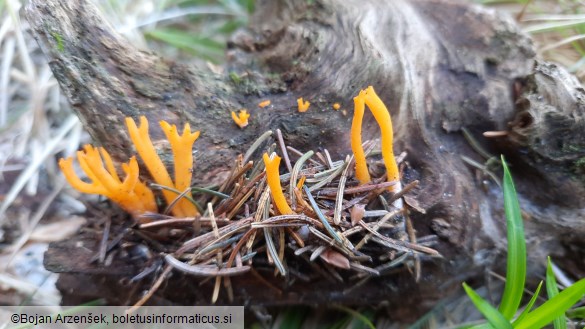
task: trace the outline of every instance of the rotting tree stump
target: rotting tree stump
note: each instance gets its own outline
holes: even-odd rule
[[[395,150],[407,153],[404,181],[420,180],[420,184],[405,200],[421,212],[412,211],[415,227],[420,234],[436,233],[442,239],[438,248],[445,260],[423,263],[423,276],[419,284],[405,271],[391,277],[376,279],[346,295],[344,284],[303,283],[287,287],[278,279],[271,278],[282,293],[273,293],[252,276],[234,278],[236,304],[373,303],[384,301],[403,311],[402,316],[413,316],[458,287],[461,281],[481,277],[484,266],[499,267],[498,256],[506,242],[500,189],[480,170],[464,162],[462,155],[483,164],[485,160],[464,136],[463,129],[491,154],[503,154],[509,160],[521,201],[533,265],[544,261],[544,255],[554,255],[573,276],[585,276],[583,265],[570,262],[583,256],[581,233],[585,232],[585,91],[578,81],[561,67],[536,59],[532,43],[512,22],[485,8],[460,2],[431,0],[369,1],[260,1],[248,28],[236,33],[228,45],[228,60],[223,74],[192,68],[134,48],[116,34],[87,0],[31,0],[24,11],[59,83],[83,123],[97,143],[107,146],[115,159],[125,160],[130,146],[123,123],[123,117],[145,115],[153,122],[163,119],[176,124],[188,122],[203,134],[197,144],[196,182],[218,182],[225,178],[236,155],[243,152],[261,133],[269,129],[281,129],[288,144],[303,150],[325,148],[338,158],[350,152],[348,133],[352,116],[332,111],[330,105],[338,101],[344,109],[353,109],[352,98],[367,85],[373,85],[391,110],[395,129]],[[61,273],[60,286],[66,304],[102,296],[115,305],[133,303],[132,296],[149,286],[125,285],[119,280],[136,274],[140,267],[121,260],[106,268],[89,264],[98,237],[87,233],[51,246],[45,258],[47,269]],[[210,292],[185,276],[175,276],[152,298],[152,303],[208,303]],[[251,124],[243,131],[231,123],[230,112],[245,107],[252,113]],[[378,129],[371,116],[366,115],[364,140],[375,137]],[[297,96],[312,101],[310,111],[299,114],[296,109]],[[504,137],[483,138],[484,131],[506,131]],[[270,99],[273,105],[269,110],[257,108],[259,100]]]

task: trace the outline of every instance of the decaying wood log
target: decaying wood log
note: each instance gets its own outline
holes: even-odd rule
[[[536,59],[531,41],[513,23],[493,11],[467,3],[438,0],[377,1],[373,0],[261,1],[248,29],[237,32],[228,45],[228,61],[222,74],[196,69],[139,50],[122,40],[87,0],[30,0],[25,12],[55,75],[87,130],[97,142],[108,146],[116,159],[125,160],[130,146],[123,124],[123,117],[145,115],[153,122],[163,118],[173,123],[189,122],[203,134],[197,142],[197,182],[221,182],[234,158],[265,130],[280,128],[289,144],[303,150],[325,148],[337,156],[350,152],[348,133],[351,122],[352,99],[360,89],[373,85],[391,110],[395,129],[395,150],[408,152],[404,181],[421,180],[420,185],[407,200],[425,212],[415,215],[415,226],[420,233],[436,233],[444,240],[439,248],[446,261],[424,265],[424,277],[419,286],[406,277],[382,279],[362,287],[370,302],[385,300],[394,306],[403,303],[406,294],[412,303],[435,301],[450,290],[432,289],[454,273],[466,273],[461,279],[477,276],[504,244],[505,231],[500,190],[483,172],[463,161],[462,155],[483,164],[485,160],[464,136],[463,129],[493,155],[504,154],[510,162],[520,196],[532,253],[540,262],[547,253],[562,256],[582,249],[574,245],[567,249],[585,229],[585,92],[579,82],[562,68]],[[343,286],[312,285],[287,287],[284,295],[266,294],[266,288],[259,288],[253,277],[243,277],[237,284],[239,302],[274,304],[280,303],[361,302],[357,295],[342,295]],[[54,245],[47,255],[47,268],[66,273],[62,283],[111,281],[114,274],[122,276],[129,273],[91,273],[81,254],[68,242]],[[194,292],[185,294],[186,279],[171,283],[157,297],[178,304],[204,301]],[[247,107],[252,114],[250,126],[242,130],[231,123],[230,111]],[[365,139],[376,137],[377,129],[371,116],[366,116]],[[313,104],[307,113],[296,112],[296,97],[308,99]],[[502,137],[483,138],[483,131],[506,131]],[[78,291],[74,287],[62,286],[66,301]],[[256,104],[265,98],[273,101],[270,109],[259,109]],[[330,110],[335,101],[350,113]],[[107,294],[113,303],[128,303]],[[584,274],[582,268],[574,267],[574,274]],[[459,281],[454,280],[444,287],[458,286]],[[94,241],[80,235],[79,241]],[[106,294],[97,288],[95,295]]]

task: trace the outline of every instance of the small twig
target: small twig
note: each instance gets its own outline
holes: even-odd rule
[[[410,218],[408,215],[408,211],[404,212],[405,219],[406,231],[409,237],[410,242],[414,244],[418,243],[417,242],[415,231]],[[414,256],[414,264],[415,282],[419,282],[421,275],[421,261],[419,255],[415,253]]]
[[[378,276],[380,275],[379,271],[376,270],[372,268],[362,265],[358,263],[353,262],[351,263],[350,264],[350,268],[359,271],[364,272],[373,276]]]
[[[420,181],[416,180],[409,183],[405,186],[398,192],[394,194],[389,198],[388,203],[392,203],[397,200],[404,196],[405,194],[409,192],[417,186],[418,186],[419,182]]]
[[[99,251],[98,256],[99,254],[98,260],[100,264],[103,264],[106,256],[109,236],[111,225],[111,218],[107,216],[105,223],[103,234],[100,243]]]
[[[165,257],[165,261],[173,268],[182,271],[182,272],[196,276],[204,277],[225,276],[230,276],[239,275],[243,273],[247,272],[251,269],[250,266],[244,265],[240,267],[219,268],[218,266],[214,265],[189,265],[185,263],[178,260],[168,253]]]
[[[354,291],[358,288],[362,286],[369,281],[372,277],[373,276],[367,276],[363,278],[362,279],[352,286],[344,290],[343,290],[342,294],[345,295],[347,295]]]
[[[227,239],[223,239],[220,237],[216,238],[216,239],[206,246],[198,250],[196,254],[201,255],[203,255],[217,249],[222,249],[226,247],[239,240],[239,239],[245,234],[241,233]]]
[[[462,127],[461,130],[463,134],[464,137],[470,145],[475,151],[486,159],[489,159],[495,156],[486,151],[470,132],[464,127]]]
[[[314,250],[315,246],[311,245],[307,245],[307,246],[296,249],[294,252],[295,255],[298,256],[304,253],[305,252]]]
[[[118,245],[125,235],[128,233],[129,229],[125,228],[117,235],[107,244],[106,253],[110,251],[117,245]],[[100,256],[99,251],[97,254],[92,257],[88,262],[92,263],[98,260]]]
[[[312,157],[314,153],[313,151],[309,151],[301,156],[297,161],[294,166],[291,172],[289,187],[289,193],[291,201],[291,207],[296,211],[296,197],[294,191],[295,186],[296,187],[297,183],[298,175],[301,170],[304,163]]]
[[[282,276],[286,276],[287,272],[283,264],[280,259],[273,241],[272,236],[272,235],[269,228],[263,228],[263,230],[268,251],[277,269],[278,269]]]
[[[372,241],[389,247],[401,251],[412,252],[412,251],[424,253],[432,256],[441,258],[442,256],[434,249],[404,241],[393,239],[382,235],[376,232],[375,236],[372,237]],[[407,248],[409,250],[404,250],[403,248]]]
[[[186,251],[191,250],[200,246],[214,239],[213,232],[209,232],[202,235],[196,237],[183,243],[183,245],[177,250],[176,255],[180,255]],[[252,218],[246,218],[235,221],[231,224],[225,226],[219,230],[221,234],[225,235],[234,233],[239,230],[243,228],[249,227],[252,220]]]
[[[149,187],[153,187],[173,192],[178,195],[177,196],[167,207],[165,210],[164,214],[168,214],[175,204],[182,198],[184,198],[190,202],[196,207],[199,212],[199,213],[203,213],[203,210],[201,206],[191,197],[187,195],[190,191],[191,189],[189,188],[182,192],[171,187],[166,186],[157,184],[155,183],[151,183]]]
[[[262,219],[266,219],[268,216],[268,211],[270,196],[270,189],[266,186],[259,200],[253,224],[259,223]],[[251,236],[246,245],[246,250],[251,250],[253,244],[256,237],[257,231],[253,229]]]
[[[158,289],[162,284],[170,273],[172,268],[169,264],[164,268],[163,272],[144,296],[138,301],[129,309],[124,313],[129,314],[134,312],[140,307],[144,305],[152,296]]]
[[[230,198],[229,197],[229,195],[207,188],[193,187],[191,187],[191,191],[194,192],[196,192],[208,194],[224,199]]]
[[[316,259],[327,249],[327,246],[319,246],[313,251],[309,259],[310,261],[314,261]]]
[[[335,240],[341,244],[343,243],[341,239],[337,233],[331,226],[328,221],[323,214],[318,206],[309,189],[304,185],[303,187],[305,194],[309,200],[310,203],[318,217],[321,221],[325,227],[327,231]]]
[[[220,238],[219,232],[217,224],[215,220],[215,216],[213,210],[213,206],[211,202],[207,204],[207,211],[211,219],[212,229],[215,237],[218,239]],[[211,301],[214,305],[218,298],[221,282],[221,277],[217,275]],[[222,248],[217,248],[217,263],[219,267],[223,262]]]
[[[331,169],[333,166],[333,162],[329,153],[327,149],[324,149],[324,151],[328,165]]]
[[[257,272],[257,271],[253,269],[249,272],[255,277],[262,283],[268,287],[273,290],[279,295],[283,294],[282,293],[282,290],[281,290],[272,284]]]
[[[498,177],[484,165],[483,165],[468,157],[463,155],[461,155],[461,159],[468,164],[480,170],[491,177],[494,181],[501,189],[501,184]]]
[[[294,153],[298,156],[302,156],[303,154],[303,153],[296,149],[290,146],[287,146],[287,150],[288,150]],[[319,166],[323,165],[317,161],[313,159],[312,159],[307,160],[313,163],[313,165]]]
[[[487,138],[504,137],[508,135],[510,133],[507,131],[485,131],[483,134],[483,136]]]
[[[233,212],[234,207],[234,203],[242,205],[242,198],[247,199],[245,196],[249,191],[253,190],[256,183],[265,177],[265,172],[262,172],[251,179],[247,182],[245,186],[235,189],[238,191],[232,191],[232,196],[228,199],[224,200],[217,208],[216,211],[218,214],[222,214],[229,210],[233,210],[229,212]]]
[[[407,252],[394,259],[387,263],[380,265],[375,268],[378,271],[382,274],[387,270],[391,269],[400,265],[406,260],[411,253]]]
[[[388,187],[396,185],[396,182],[381,182],[383,183],[361,185],[356,187],[348,188],[344,189],[344,194],[357,194],[371,191],[381,189],[385,189]],[[319,191],[319,196],[336,196],[339,189],[323,189]]]
[[[347,164],[341,176],[339,183],[335,206],[334,211],[334,221],[333,219],[334,224],[339,225],[341,221],[341,216],[345,186],[348,172],[350,168],[350,164],[352,160],[353,156],[347,156],[345,162]]]
[[[208,217],[201,217],[197,218],[193,217],[181,218],[177,218],[171,217],[171,218],[142,224],[138,225],[139,229],[145,229],[161,227],[168,226],[189,225],[196,221],[200,221],[202,225],[203,224],[207,225],[211,225],[211,219]],[[223,218],[216,218],[215,221],[218,226],[224,226],[233,222]]]
[[[240,210],[242,206],[251,196],[255,191],[253,190],[255,189],[249,189],[249,190],[239,201],[233,208],[227,216],[227,218],[231,220]]]
[[[363,227],[370,232],[370,233],[363,237],[361,241],[356,245],[356,249],[360,250],[363,246],[374,233],[371,232],[377,232],[381,225],[385,223],[390,219],[398,215],[403,211],[401,210],[397,210],[395,211],[387,214],[378,221],[377,221],[375,227],[371,228],[364,223],[362,219],[358,223]]]
[[[256,230],[257,229],[249,229],[242,237],[234,247],[227,262],[226,263],[226,267],[229,268],[232,266],[233,262],[238,254],[239,251],[243,245],[250,237]]]
[[[328,162],[324,156],[321,152],[316,152],[316,154],[317,158],[322,162],[320,163],[330,168],[330,169],[333,167],[330,167]]]
[[[283,215],[275,216],[265,219],[261,221],[256,221],[250,225],[254,228],[258,228],[267,227],[276,224],[289,223],[291,222],[300,225],[304,225],[309,224],[314,226],[323,227],[321,222],[307,216],[299,214],[292,215]]]
[[[268,130],[259,137],[249,148],[244,155],[243,160],[245,162],[246,162],[250,159],[252,155],[259,147],[262,143],[270,137],[272,136],[273,132],[270,130]]]
[[[305,246],[305,244],[303,240],[296,231],[291,228],[286,228],[287,231],[292,237],[300,248]]]
[[[282,134],[280,129],[276,129],[277,137],[285,162],[288,172],[292,172],[292,168],[289,156],[286,147]]]

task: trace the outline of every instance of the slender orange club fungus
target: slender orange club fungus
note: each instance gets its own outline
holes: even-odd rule
[[[267,181],[277,208],[280,213],[283,215],[295,214],[294,213],[288,204],[284,195],[282,191],[281,182],[280,184],[279,166],[281,158],[279,156],[275,156],[271,160],[267,153],[264,153],[263,158],[266,169]]]
[[[248,125],[248,119],[250,116],[250,114],[246,112],[248,111],[244,109],[240,110],[238,116],[233,110],[231,113],[232,118],[235,123],[242,129]]]
[[[271,101],[269,100],[265,100],[261,102],[257,105],[262,108],[263,108],[270,105],[271,103]]]
[[[338,103],[334,103],[332,106],[334,110],[339,110],[341,107],[342,106]]]
[[[182,135],[179,136],[176,125],[171,125],[165,121],[160,121],[160,125],[167,138],[171,145],[174,162],[174,186],[176,190],[182,192],[191,187],[192,171],[194,166],[193,161],[194,161],[192,151],[193,145],[201,133],[198,131],[191,133],[190,126],[188,123],[185,124]],[[182,198],[175,206],[181,208],[182,213],[191,216],[198,214],[196,207],[186,199]]]
[[[362,90],[354,100],[355,108],[351,131],[351,144],[356,163],[356,178],[363,184],[369,182],[371,179],[368,172],[366,161],[361,139],[361,129],[363,116],[366,104],[368,106],[379,126],[381,131],[381,142],[382,154],[386,169],[389,182],[396,182],[396,184],[388,188],[391,192],[398,192],[401,188],[398,167],[394,157],[393,146],[393,131],[390,113],[382,101],[375,92],[371,85],[366,90]]]
[[[148,122],[145,116],[140,116],[140,127],[138,127],[132,118],[127,117],[126,122],[131,140],[134,144],[137,151],[151,175],[157,184],[164,186],[176,188],[168,172],[156,151],[149,136],[148,129]],[[182,217],[187,217],[196,215],[197,211],[194,207],[188,211],[177,205],[172,209],[173,216]],[[178,195],[174,192],[166,190],[161,191],[165,199],[168,204],[172,203]],[[174,142],[170,141],[174,153],[176,149],[185,149],[180,147],[173,147]],[[187,135],[186,140],[193,139],[190,130]],[[185,180],[183,171],[183,177],[178,180],[182,181]],[[174,161],[180,161],[177,157]],[[182,174],[176,174],[178,178]],[[191,154],[191,150],[187,153]],[[180,155],[185,157],[185,154]],[[179,166],[183,167],[184,165]]]
[[[73,167],[73,158],[60,159],[59,165],[69,183],[80,192],[92,194],[99,194],[105,196],[118,204],[126,211],[135,216],[139,215],[145,212],[156,212],[156,204],[154,195],[143,183],[139,181],[139,171],[138,164],[134,156],[128,162],[122,165],[127,178],[121,181],[116,171],[110,156],[103,148],[95,149],[90,145],[86,145],[83,151],[77,151],[77,158],[80,165],[91,181],[91,183],[83,182],[75,173]],[[103,162],[100,152],[104,159]]]
[[[305,112],[309,109],[310,103],[309,101],[303,101],[303,99],[302,97],[297,99],[298,111],[301,112]]]
[[[351,147],[354,154],[355,162],[355,174],[360,184],[366,184],[372,180],[368,171],[365,154],[362,145],[361,133],[363,117],[365,109],[365,91],[362,90],[354,99],[354,114],[351,129]]]
[[[387,180],[390,182],[395,182],[398,184],[389,187],[389,191],[396,192],[400,189],[399,170],[394,156],[393,147],[393,128],[390,114],[385,105],[375,92],[372,86],[369,86],[366,90],[365,97],[364,99],[366,104],[370,109],[381,130],[381,144],[382,154],[387,173]]]

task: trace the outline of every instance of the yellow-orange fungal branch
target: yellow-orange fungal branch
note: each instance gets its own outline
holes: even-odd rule
[[[303,101],[303,99],[302,97],[297,99],[298,111],[301,112],[305,112],[309,109],[310,105],[310,102],[308,101]]]
[[[263,108],[270,105],[271,103],[271,101],[269,100],[265,100],[261,102],[257,105],[262,108]]]
[[[156,151],[149,136],[148,127],[148,122],[145,116],[140,116],[140,127],[137,127],[133,119],[128,117],[125,119],[131,140],[134,144],[137,151],[152,177],[157,184],[169,187],[174,187],[174,184],[168,172]],[[178,195],[172,191],[164,190],[162,192],[165,199],[168,204],[172,203]],[[188,216],[188,214],[184,214],[181,208],[177,207],[173,207],[172,212],[175,216],[182,217]]]
[[[381,144],[382,154],[386,169],[389,182],[397,182],[397,184],[390,187],[389,190],[396,192],[396,189],[399,189],[399,170],[394,156],[393,147],[393,130],[391,118],[388,110],[385,105],[375,92],[372,86],[369,86],[366,90],[364,99],[366,104],[370,109],[381,130]]]
[[[282,191],[281,182],[280,184],[279,166],[281,158],[278,156],[276,156],[271,160],[267,153],[264,153],[263,158],[266,169],[267,181],[269,187],[277,208],[280,213],[283,215],[295,214],[294,213],[288,204],[284,195]]]
[[[235,123],[241,128],[243,129],[245,127],[249,124],[248,120],[250,116],[250,114],[246,112],[248,111],[244,109],[239,111],[239,114],[236,114],[233,110],[231,113],[232,118]]]
[[[91,183],[83,182],[75,173],[73,167],[73,158],[60,159],[59,165],[69,183],[80,192],[92,194],[99,194],[105,196],[118,204],[125,210],[135,216],[148,211],[152,212],[156,211],[156,203],[153,193],[148,188],[144,189],[145,185],[139,181],[139,169],[135,157],[132,157],[128,163],[123,164],[123,169],[126,174],[126,178],[122,181],[119,179],[110,156],[103,148],[95,149],[90,145],[86,145],[83,151],[77,151],[77,158],[82,168],[90,179]],[[104,157],[106,168],[100,154]]]
[[[189,123],[185,124],[182,135],[179,136],[176,125],[171,125],[165,121],[160,121],[160,125],[168,140],[170,142],[174,161],[174,188],[179,191],[183,192],[191,186],[192,173],[194,164],[192,149],[194,143],[200,135],[199,131],[191,133]],[[190,202],[183,198],[174,206],[180,208],[183,215],[192,217],[198,214],[196,207]],[[188,193],[189,197],[192,194]]]
[[[342,106],[338,103],[334,103],[332,106],[335,111],[336,109],[336,111],[340,109],[341,107]]]
[[[354,114],[351,129],[351,147],[354,154],[355,162],[355,174],[360,184],[365,184],[371,181],[371,178],[368,169],[364,150],[362,144],[361,133],[363,117],[365,109],[365,91],[362,90],[354,99]]]

